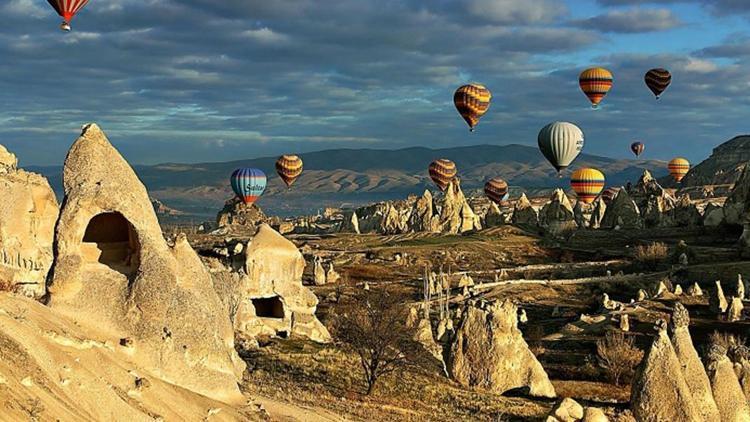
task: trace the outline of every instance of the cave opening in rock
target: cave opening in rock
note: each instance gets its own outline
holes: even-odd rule
[[[255,309],[256,316],[266,318],[271,318],[284,319],[284,308],[279,296],[274,296],[267,298],[260,298],[252,299],[252,303]]]
[[[96,215],[91,219],[84,234],[82,246],[82,254],[85,261],[92,263],[99,263],[124,274],[129,275],[135,272],[139,266],[140,246],[134,227],[122,214],[115,212],[109,212]]]

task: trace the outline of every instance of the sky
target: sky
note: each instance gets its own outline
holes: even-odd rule
[[[335,148],[400,148],[419,145],[436,148],[482,144],[520,144],[535,146],[539,128],[557,119],[576,123],[585,132],[585,153],[621,158],[629,156],[629,144],[637,139],[646,142],[645,158],[668,159],[681,155],[696,163],[706,158],[714,147],[736,135],[750,133],[750,0],[274,0],[93,0],[74,18],[70,34],[58,30],[60,19],[45,0],[4,0],[0,6],[4,24],[0,28],[0,143],[18,155],[22,165],[60,165],[83,124],[96,121],[131,163],[222,161]],[[493,93],[492,107],[472,134],[455,110],[451,98],[456,87],[471,81],[484,83]],[[604,66],[614,73],[614,86],[598,111],[592,110],[578,86],[578,73],[590,66]],[[653,67],[669,68],[674,82],[658,102],[643,83],[643,73]]]

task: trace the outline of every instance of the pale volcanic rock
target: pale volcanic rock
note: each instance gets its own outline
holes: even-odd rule
[[[526,196],[524,192],[515,204],[512,219],[512,224],[523,227],[536,228],[539,224],[539,216],[537,212],[533,207],[531,203]]]
[[[449,183],[443,197],[437,199],[435,208],[440,210],[439,214],[440,218],[439,230],[443,233],[464,233],[470,231],[481,230],[481,220],[479,216],[475,214],[466,199],[461,187],[459,179],[455,179]]]
[[[554,235],[561,235],[577,229],[572,205],[562,189],[556,189],[551,197],[549,202],[544,205],[539,214],[539,223],[541,227],[545,229],[547,233]]]
[[[701,288],[698,284],[699,283],[693,283],[687,290],[687,295],[695,297],[699,296],[703,296],[703,292]]]
[[[615,198],[606,209],[604,216],[600,224],[600,228],[611,229],[636,229],[643,228],[643,220],[641,219],[639,209],[635,202],[629,196],[625,189],[621,189]]]
[[[460,384],[466,387],[478,387],[501,394],[511,388],[529,387],[531,396],[554,397],[555,391],[545,371],[530,350],[517,326],[517,307],[511,302],[507,300],[502,302],[469,302],[464,308],[451,348],[448,365],[451,376]]]
[[[674,225],[669,213],[675,206],[675,200],[661,187],[648,170],[645,170],[639,180],[628,192],[640,211],[640,213],[646,227],[668,227]]]
[[[53,245],[54,231],[59,212],[59,208],[55,195],[46,178],[37,174],[18,169],[16,157],[0,145],[0,223],[0,284],[8,284],[10,289],[24,295],[38,299],[46,293],[46,280],[53,262]]]
[[[601,227],[601,223],[603,220],[606,213],[607,206],[603,198],[600,196],[595,200],[593,210],[590,217],[589,222],[589,227],[593,229],[597,229]]]
[[[294,244],[264,223],[259,228],[255,236],[250,240],[246,249],[244,272],[240,274],[239,280],[235,277],[222,277],[217,283],[237,283],[222,289],[230,293],[221,294],[223,298],[227,297],[232,298],[237,309],[234,324],[235,331],[254,337],[261,335],[276,335],[282,333],[298,335],[320,343],[326,343],[332,341],[328,331],[315,315],[318,300],[314,293],[302,284],[302,276],[305,266],[305,260]]]
[[[689,314],[687,310],[681,303],[676,302],[670,322],[671,340],[677,358],[681,365],[683,375],[697,407],[705,422],[717,422],[721,420],[706,371],[693,344],[689,329]]]
[[[573,212],[574,220],[578,228],[588,228],[591,216],[592,206],[583,202],[583,201],[578,200],[573,208]]]
[[[722,346],[716,345],[712,345],[708,354],[707,361],[707,370],[713,393],[721,418],[721,422],[745,422],[750,421],[750,408],[736,374],[734,371],[734,366],[726,355],[726,349]]]
[[[546,421],[549,422],[575,422],[581,420],[584,416],[584,408],[572,398],[566,397],[556,403],[553,407]]]
[[[507,222],[507,216],[501,212],[500,208],[493,201],[489,207],[484,219],[484,226],[488,228],[491,227],[495,227],[505,225]]]
[[[707,227],[716,227],[721,225],[724,221],[724,209],[721,207],[713,203],[709,203],[705,208],[703,214],[703,219],[702,224]]]
[[[340,232],[360,234],[359,221],[356,211],[350,211],[345,214],[344,219],[340,227]]]
[[[318,286],[325,285],[327,280],[326,277],[326,273],[323,266],[322,262],[322,258],[316,255],[313,260],[314,264],[313,274],[314,278],[314,284]]]
[[[631,406],[635,419],[642,422],[687,421],[701,421],[702,417],[685,379],[682,368],[671,342],[666,332],[666,327],[663,321],[659,321],[658,332],[637,371],[631,389]]]
[[[716,314],[723,314],[728,309],[728,304],[723,291],[720,280],[716,280],[715,283],[715,287],[710,291],[709,302],[709,306],[710,310]]]
[[[593,407],[586,407],[584,411],[584,415],[581,421],[584,422],[609,422],[609,418],[606,415],[601,409]]]
[[[328,268],[326,272],[326,284],[333,284],[337,283],[340,279],[341,277],[339,273],[335,270],[333,262],[330,262]]]
[[[128,164],[113,147],[98,126],[91,124],[84,127],[81,135],[70,148],[63,170],[65,199],[56,229],[55,265],[48,295],[50,308],[82,324],[115,339],[130,338],[133,345],[132,358],[172,383],[220,400],[234,402],[243,399],[236,385],[245,367],[234,349],[234,335],[230,321],[213,286],[210,275],[182,235],[171,248],[165,241],[146,189]]]
[[[415,203],[409,219],[409,226],[413,231],[420,232],[435,232],[439,231],[437,226],[438,222],[434,212],[433,204],[434,200],[433,196],[429,190],[425,190],[422,196],[417,199]]]
[[[740,176],[726,200],[723,207],[724,222],[731,225],[736,225],[743,224],[746,219],[744,215],[746,209],[746,205],[750,199],[750,171],[745,164]]]
[[[691,201],[689,196],[685,194],[679,197],[673,209],[669,212],[672,223],[679,227],[696,227],[701,225],[702,221],[702,216],[695,203]]]
[[[727,321],[731,322],[735,322],[739,321],[743,319],[743,314],[744,306],[742,300],[738,297],[731,297],[729,302],[729,306],[727,310]]]
[[[254,227],[269,221],[261,209],[255,204],[246,204],[238,198],[234,197],[226,202],[222,210],[217,215],[216,223],[218,227],[237,226],[247,226]]]

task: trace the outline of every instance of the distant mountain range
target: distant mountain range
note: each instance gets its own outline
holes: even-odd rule
[[[211,219],[232,194],[228,181],[229,176],[235,168],[243,166],[258,167],[270,177],[267,190],[258,203],[267,213],[282,215],[311,214],[326,206],[356,206],[376,201],[403,198],[410,194],[420,194],[426,189],[435,189],[426,172],[429,163],[436,158],[447,158],[456,162],[464,190],[481,189],[488,178],[501,176],[512,186],[512,194],[519,194],[520,189],[532,191],[568,186],[569,169],[560,180],[551,166],[536,148],[515,144],[505,146],[481,145],[441,149],[433,149],[418,147],[395,150],[357,149],[341,149],[299,154],[304,162],[304,172],[291,189],[287,189],[276,175],[274,167],[276,156],[216,163],[137,165],[135,169],[153,197],[170,207],[179,210],[196,219]],[[667,175],[665,162],[654,160],[620,160],[585,154],[581,154],[572,168],[589,166],[598,168],[606,174],[608,185],[621,185],[638,178],[644,169],[648,169],[658,177]],[[28,169],[46,175],[57,192],[62,190],[61,167],[32,167]]]

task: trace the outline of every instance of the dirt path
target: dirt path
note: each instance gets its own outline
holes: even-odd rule
[[[315,422],[346,421],[350,420],[338,415],[323,408],[317,407],[311,407],[293,404],[265,397],[256,396],[253,401],[262,405],[271,416],[271,420],[279,422]]]

